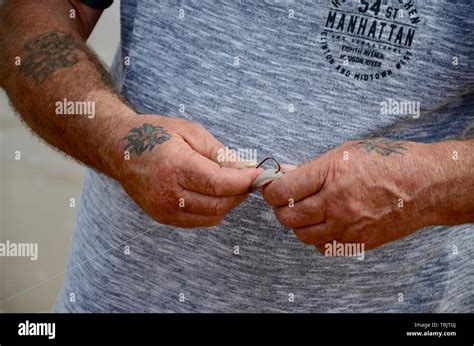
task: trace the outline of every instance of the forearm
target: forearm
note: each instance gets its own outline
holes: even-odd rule
[[[454,140],[430,144],[429,145],[432,151],[435,162],[434,169],[432,173],[433,179],[431,196],[434,196],[435,214],[433,220],[433,224],[446,225],[454,225],[474,222],[474,139],[468,140]]]
[[[122,125],[136,115],[120,98],[113,89],[109,74],[101,62],[85,44],[86,34],[76,20],[69,18],[71,8],[68,4],[49,6],[45,1],[42,5],[6,6],[1,12],[0,29],[2,33],[0,41],[0,86],[5,89],[13,105],[26,123],[41,137],[50,144],[78,160],[111,176],[115,175],[115,162],[120,155],[118,147],[120,140],[124,135]]]
[[[389,176],[389,191],[398,191],[406,206],[404,210],[412,215],[418,226],[451,225],[470,223],[474,221],[474,139],[462,140],[452,140],[428,144],[415,142],[393,141],[381,139],[357,141],[352,145],[361,149],[360,153],[368,154],[381,163],[370,169],[372,173],[377,175],[379,180]]]

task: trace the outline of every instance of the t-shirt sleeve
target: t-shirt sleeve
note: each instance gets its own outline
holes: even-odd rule
[[[81,0],[81,2],[90,7],[97,9],[105,9],[112,5],[113,1],[114,0]]]

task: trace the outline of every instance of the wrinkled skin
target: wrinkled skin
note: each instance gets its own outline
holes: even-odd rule
[[[410,142],[398,142],[391,153],[374,150],[374,145],[370,142],[363,145],[358,142],[348,142],[304,164],[275,180],[263,189],[263,195],[266,201],[274,207],[276,216],[283,225],[290,227],[302,242],[316,246],[320,252],[324,252],[324,244],[334,241],[344,243],[364,243],[367,250],[401,238],[424,226],[431,225],[435,208],[434,203],[437,194],[442,193],[435,185],[437,172],[435,158],[427,145]],[[295,206],[291,207],[290,199],[294,201]]]
[[[241,169],[229,167],[222,167],[216,161],[218,150],[225,147],[205,129],[200,125],[183,119],[153,115],[149,116],[144,115],[133,119],[123,127],[122,133],[125,137],[127,132],[146,123],[164,129],[171,138],[154,146],[152,150],[140,148],[141,154],[131,153],[129,161],[123,160],[117,170],[119,172],[117,179],[134,201],[154,219],[160,223],[188,228],[193,227],[211,227],[219,224],[228,212],[244,200],[253,181],[262,170],[254,168]],[[130,148],[124,139],[121,150]]]

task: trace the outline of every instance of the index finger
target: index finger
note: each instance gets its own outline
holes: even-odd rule
[[[177,175],[178,183],[184,188],[191,191],[197,192],[211,196],[229,196],[242,194],[247,192],[256,177],[261,170],[254,168],[239,169],[235,168],[223,167],[198,153],[193,151],[182,165],[180,171]]]

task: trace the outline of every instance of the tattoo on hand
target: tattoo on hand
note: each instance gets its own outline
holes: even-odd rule
[[[374,152],[383,156],[388,156],[394,153],[404,155],[408,150],[405,146],[404,142],[399,142],[391,141],[384,139],[377,139],[375,140],[366,140],[356,143],[356,145],[361,146],[369,153]]]
[[[125,150],[129,150],[133,153],[134,151],[137,155],[141,155],[145,150],[151,151],[155,146],[163,143],[169,140],[172,136],[162,127],[158,126],[154,126],[148,123],[144,123],[141,127],[134,128],[130,130],[128,134],[123,139],[127,140],[127,145],[125,146]]]
[[[20,74],[31,77],[37,86],[41,85],[49,76],[59,69],[73,66],[80,62],[79,52],[84,53],[89,61],[93,63],[100,75],[103,84],[108,88],[113,89],[113,83],[107,70],[99,59],[88,49],[86,45],[78,42],[71,34],[55,31],[42,34],[27,41],[24,47],[27,53],[23,63],[20,66]]]

